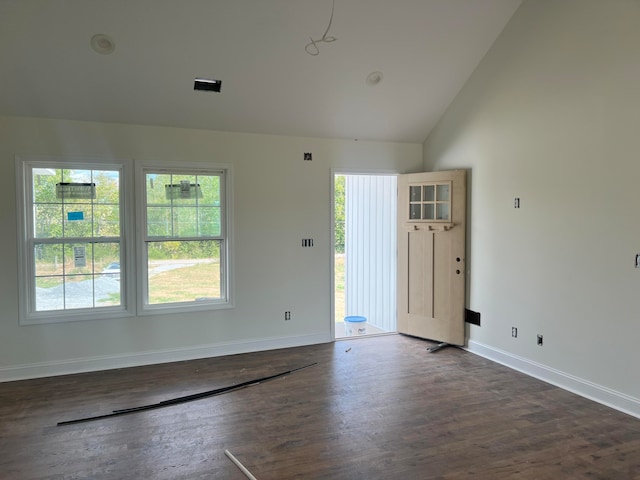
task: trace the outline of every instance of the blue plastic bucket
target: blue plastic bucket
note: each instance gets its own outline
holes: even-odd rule
[[[366,334],[366,323],[367,319],[363,316],[346,316],[344,319],[345,331],[345,335],[347,336],[362,335]]]

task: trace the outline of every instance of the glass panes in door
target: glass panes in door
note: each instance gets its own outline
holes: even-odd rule
[[[450,195],[451,187],[450,183],[440,183],[436,184],[410,185],[409,200],[409,220],[436,221],[450,221],[451,215],[451,200]]]

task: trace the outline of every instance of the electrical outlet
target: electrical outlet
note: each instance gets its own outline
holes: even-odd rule
[[[285,313],[284,317],[285,321],[287,321],[291,320],[291,312],[289,311],[285,311]]]
[[[543,346],[543,335],[539,334],[537,336],[537,345],[539,346]]]
[[[519,197],[515,197],[514,202],[514,208],[519,209],[520,207],[520,199]]]
[[[517,327],[512,327],[512,331],[511,333],[513,338],[517,338],[518,332],[518,331]]]

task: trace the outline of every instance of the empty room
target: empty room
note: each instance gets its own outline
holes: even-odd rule
[[[0,0],[0,171],[7,182],[0,192],[0,478],[9,480],[134,479],[640,479],[640,225],[636,226],[640,171],[640,1],[627,0]],[[379,213],[389,222],[373,228]]]

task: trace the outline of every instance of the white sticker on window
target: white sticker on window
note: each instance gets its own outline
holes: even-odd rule
[[[85,246],[75,246],[77,247],[73,247],[74,253],[74,266],[77,267],[85,267],[86,265],[86,250]]]
[[[96,188],[95,183],[60,182],[56,184],[56,198],[61,199],[96,199]]]
[[[192,184],[188,181],[181,181],[180,184],[165,184],[165,193],[166,199],[189,199],[202,198],[203,196],[200,184]]]

